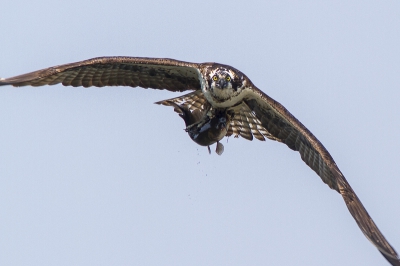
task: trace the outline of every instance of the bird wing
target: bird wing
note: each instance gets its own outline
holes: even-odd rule
[[[258,130],[263,135],[280,142],[284,143],[291,149],[299,152],[302,159],[311,169],[315,171],[328,186],[341,194],[350,212],[363,233],[378,249],[387,260],[393,265],[400,266],[400,261],[398,255],[382,234],[345,178],[329,153],[318,139],[282,105],[254,86],[249,89],[247,94],[244,99],[245,106],[242,112],[235,111],[235,116],[239,122],[234,122],[238,124],[254,124],[258,127],[262,126],[264,130]],[[248,139],[252,139],[248,136],[250,132],[245,130],[246,134],[238,133]],[[264,134],[266,130],[269,134]],[[256,137],[258,136],[252,132]],[[246,110],[248,106],[249,110]]]
[[[26,86],[27,85],[35,86],[50,85],[61,83],[65,86],[72,86],[76,87],[80,86],[87,87],[94,86],[98,87],[109,86],[126,86],[159,89],[166,89],[170,91],[176,91],[197,90],[201,89],[199,77],[199,65],[194,63],[185,62],[171,59],[157,58],[123,57],[99,57],[78,62],[61,65],[48,68],[17,76],[5,79],[0,79],[0,85]]]
[[[172,104],[175,104],[184,108],[191,111],[192,112],[196,110],[200,110],[202,113],[206,111],[210,108],[210,104],[204,96],[202,90],[198,90],[193,92],[177,97],[160,101],[155,103],[156,104],[176,107]]]
[[[236,138],[240,136],[248,140],[253,140],[253,135],[257,139],[261,141],[265,141],[264,136],[272,140],[278,140],[265,129],[261,123],[261,121],[257,118],[255,114],[245,102],[242,103],[229,109],[228,112],[233,113],[233,116],[230,122],[230,125],[228,130],[226,136],[229,137],[233,135]]]

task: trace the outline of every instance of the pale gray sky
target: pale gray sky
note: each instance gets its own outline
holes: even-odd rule
[[[180,95],[169,92],[119,87],[86,89],[57,86],[36,88],[28,87],[19,88],[1,87],[0,95],[0,265],[362,265],[389,265],[363,235],[352,218],[339,194],[329,188],[302,161],[299,155],[280,143],[229,138],[223,156],[209,155],[206,148],[198,146],[184,132],[184,122],[168,107],[153,105],[155,101]],[[129,56],[166,57],[195,62],[214,61],[231,65],[242,71],[261,89],[286,107],[315,134],[328,150],[389,242],[400,252],[400,110],[400,15],[400,1],[127,1],[40,1],[14,0],[1,3],[0,77],[8,77],[51,66],[101,56],[120,55]]]

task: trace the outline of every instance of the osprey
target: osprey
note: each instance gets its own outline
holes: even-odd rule
[[[33,86],[52,85],[60,83],[66,86],[82,87],[126,86],[168,90],[176,92],[193,91],[185,95],[156,103],[174,107],[176,112],[184,119],[189,136],[197,143],[204,146],[208,146],[217,143],[216,153],[221,154],[224,147],[218,142],[226,136],[242,137],[251,141],[253,137],[264,142],[265,137],[285,144],[291,149],[299,152],[303,161],[318,174],[324,183],[341,194],[350,212],[363,233],[376,247],[391,264],[400,266],[400,260],[395,250],[388,242],[375,224],[329,153],[317,138],[283,106],[257,88],[246,75],[231,66],[215,63],[191,63],[171,59],[127,57],[101,57],[73,63],[56,66],[10,78],[0,80],[0,85],[24,86],[29,85]]]

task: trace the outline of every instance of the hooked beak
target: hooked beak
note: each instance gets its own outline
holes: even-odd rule
[[[221,88],[222,89],[226,87],[227,85],[227,81],[224,79],[219,79],[217,83],[216,82],[217,87]]]

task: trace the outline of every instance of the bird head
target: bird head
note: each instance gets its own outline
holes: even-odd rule
[[[227,69],[225,68],[219,67],[210,72],[209,77],[209,85],[213,90],[217,89],[218,90],[228,90],[233,89],[233,82],[236,76],[234,72]]]
[[[206,75],[207,84],[206,89],[209,93],[212,101],[220,102],[224,102],[233,98],[240,94],[244,87],[246,83],[244,75],[239,71],[231,67],[224,65],[214,63],[207,68]]]
[[[230,75],[230,74],[225,71],[219,71],[212,76],[212,85],[210,85],[219,89],[227,89],[232,88],[232,79]]]

